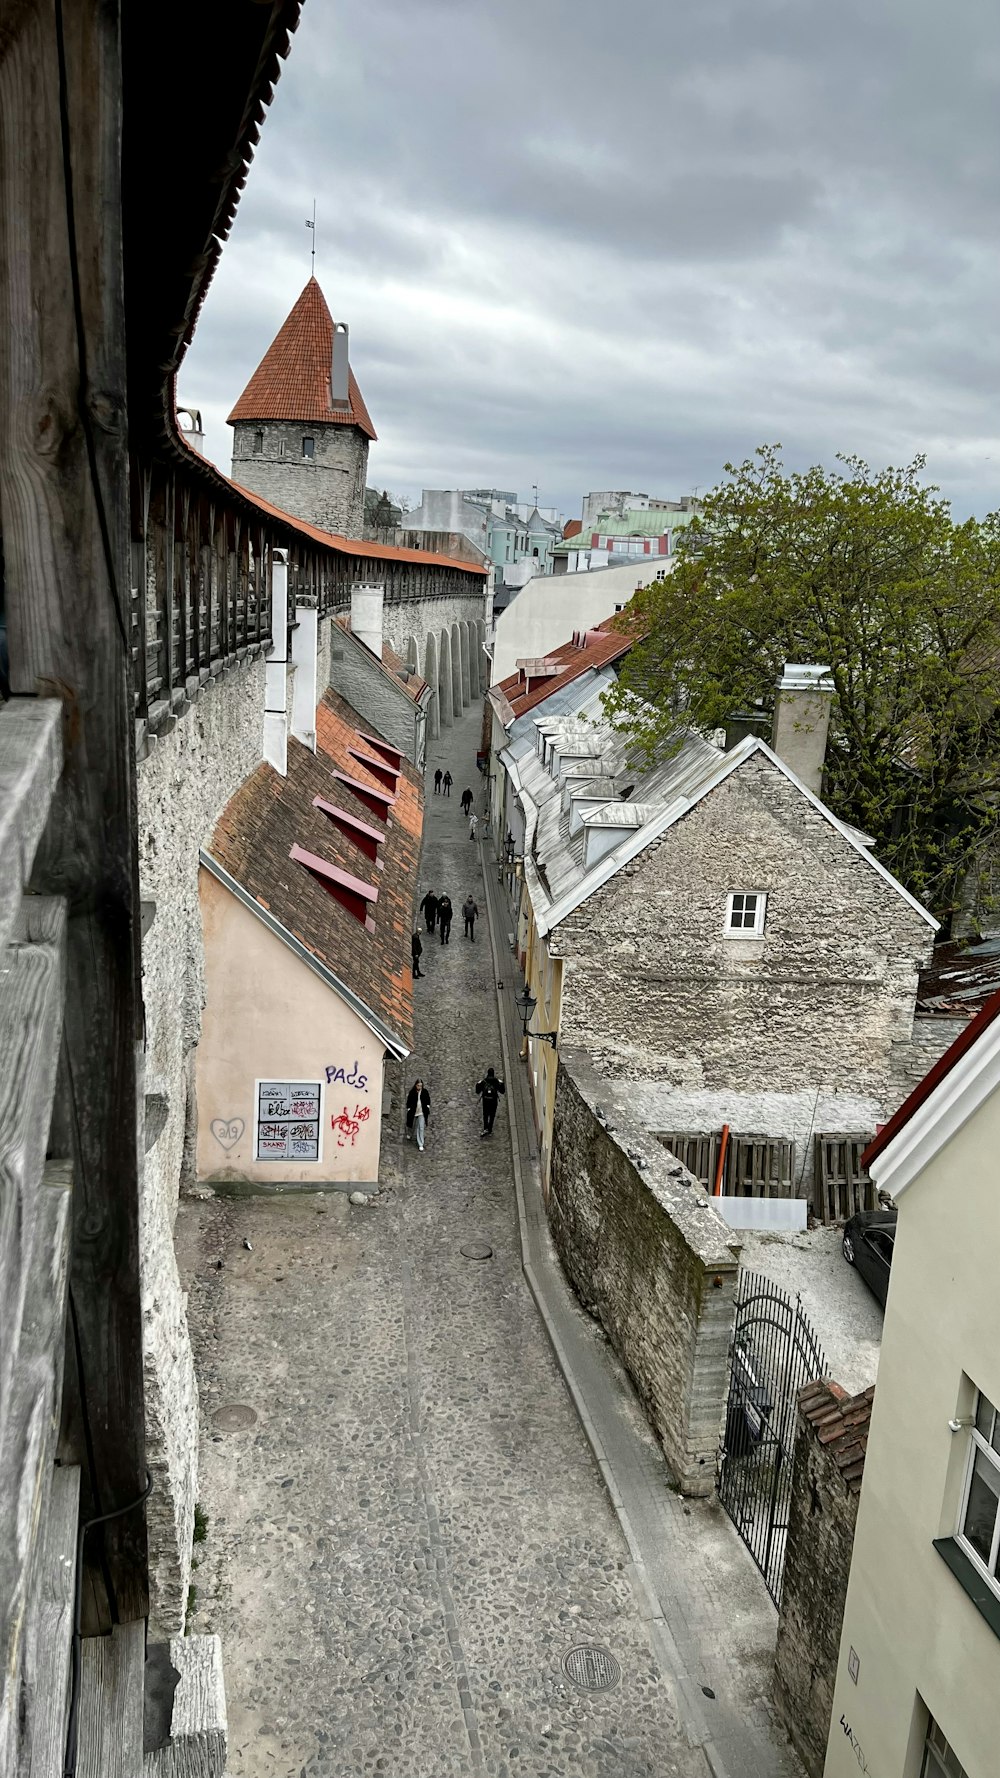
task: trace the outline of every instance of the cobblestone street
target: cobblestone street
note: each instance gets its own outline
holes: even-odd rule
[[[630,1573],[627,1547],[522,1273],[505,1101],[492,1139],[483,1142],[474,1082],[489,1064],[502,1068],[483,879],[458,799],[467,783],[482,798],[474,763],[480,716],[474,707],[431,751],[421,889],[448,890],[457,916],[447,948],[425,934],[424,979],[415,984],[418,1052],[406,1065],[406,1083],[422,1074],[433,1100],[426,1152],[404,1142],[399,1100],[385,1126],[381,1192],[368,1208],[351,1206],[343,1192],[182,1202],[176,1235],[200,1377],[203,1435],[200,1493],[209,1528],[200,1554],[192,1629],[219,1631],[224,1644],[232,1778],[353,1778],[372,1773],[431,1778],[470,1773],[509,1778],[706,1778],[707,1760],[683,1729],[672,1679],[657,1666]],[[582,1644],[607,1649],[621,1668],[621,1683],[598,1693],[577,1688],[564,1671],[564,1658]],[[470,888],[481,907],[475,945],[463,939],[458,911]],[[456,781],[451,799],[432,794],[433,766],[449,765]],[[254,1412],[254,1424],[231,1430],[234,1407]],[[465,1256],[477,1242],[493,1249],[489,1259]]]

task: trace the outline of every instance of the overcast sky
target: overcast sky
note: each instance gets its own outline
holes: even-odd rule
[[[225,253],[180,380],[180,396],[205,412],[209,453],[228,472],[232,435],[224,418],[310,275],[307,217],[318,200],[317,273],[335,316],[350,323],[352,363],[378,433],[368,480],[416,501],[422,486],[506,486],[574,515],[586,490],[625,487],[673,497],[709,485],[760,442],[781,440],[789,464],[830,463],[838,450],[897,465],[919,451],[960,514],[1000,507],[1000,3],[991,0],[685,0],[307,0]]]

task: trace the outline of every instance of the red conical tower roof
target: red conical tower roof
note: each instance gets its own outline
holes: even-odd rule
[[[357,425],[373,441],[377,436],[352,371],[348,375],[348,406],[335,408],[331,402],[330,384],[334,321],[316,277],[311,277],[228,417],[230,422],[286,420],[310,423],[337,423]]]

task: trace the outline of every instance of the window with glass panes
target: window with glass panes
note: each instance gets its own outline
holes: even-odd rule
[[[1000,1551],[1000,1415],[990,1400],[980,1392],[977,1396],[975,1420],[971,1435],[971,1447],[957,1541],[988,1580],[993,1590],[1000,1595],[1000,1571],[997,1564]]]
[[[929,1721],[919,1778],[967,1778],[967,1774],[937,1724],[932,1717]]]
[[[728,896],[726,923],[726,932],[730,934],[761,933],[763,929],[766,900],[766,895],[762,892],[733,892]]]

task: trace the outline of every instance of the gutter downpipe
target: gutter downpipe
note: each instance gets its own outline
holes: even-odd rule
[[[729,1140],[730,1127],[727,1122],[722,1126],[721,1141],[712,1196],[722,1196],[722,1185],[725,1163]]]

